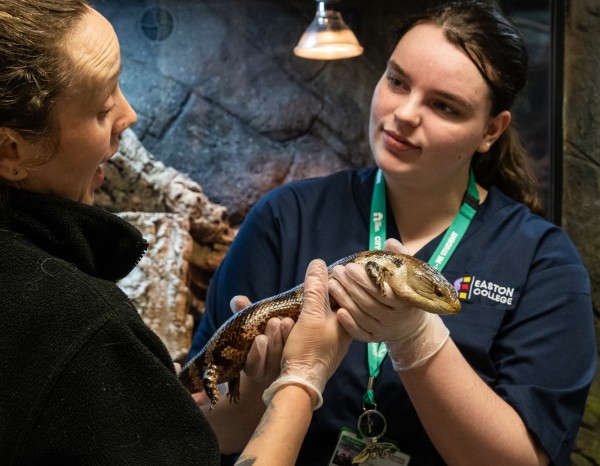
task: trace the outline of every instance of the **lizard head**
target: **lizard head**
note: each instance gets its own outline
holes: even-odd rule
[[[416,295],[413,299],[418,307],[429,312],[437,314],[455,314],[460,312],[461,306],[455,289],[438,270],[426,263],[421,261],[416,262],[407,266],[412,270],[408,270],[406,278],[410,287]]]

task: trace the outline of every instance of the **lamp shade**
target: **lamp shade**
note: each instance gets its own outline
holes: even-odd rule
[[[355,35],[349,27],[345,23],[339,11],[327,9],[324,2],[319,2],[319,7],[313,20],[301,37],[298,43],[294,49],[294,54],[300,57],[304,58],[320,60],[331,60],[355,57],[362,54],[363,48],[359,43]]]

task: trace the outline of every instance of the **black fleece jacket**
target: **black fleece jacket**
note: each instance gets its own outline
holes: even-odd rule
[[[78,465],[219,465],[217,441],[206,420],[177,378],[168,352],[158,337],[146,327],[129,299],[114,283],[133,269],[146,250],[146,244],[138,231],[123,220],[101,209],[54,197],[9,188],[0,206],[0,465],[69,464]]]

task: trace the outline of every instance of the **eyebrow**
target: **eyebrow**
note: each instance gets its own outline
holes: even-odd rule
[[[112,90],[118,81],[121,74],[122,70],[123,69],[122,64],[120,64],[118,70],[114,73],[108,77],[109,78],[105,81],[106,85],[100,86],[102,90],[103,93],[105,93]]]
[[[473,110],[473,105],[469,101],[453,93],[438,89],[434,89],[433,92],[436,95],[452,102],[463,108],[465,110]],[[410,81],[410,75],[397,63],[392,60],[389,60],[387,65],[393,72]]]
[[[93,93],[99,98],[105,98],[107,94],[111,93],[116,84],[117,83],[122,71],[122,64],[120,64],[118,70],[108,76],[107,78],[95,76],[90,82],[93,87]]]

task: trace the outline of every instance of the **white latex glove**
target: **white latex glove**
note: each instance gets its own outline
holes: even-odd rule
[[[351,338],[339,323],[335,313],[330,308],[329,301],[327,268],[324,262],[320,260],[313,260],[309,265],[305,279],[303,309],[285,344],[283,354],[281,376],[264,392],[263,401],[268,405],[276,391],[283,386],[289,384],[297,384],[308,388],[313,398],[314,410],[322,406],[322,393],[327,382],[339,365],[350,345]]]
[[[449,332],[439,316],[420,310],[394,293],[387,283],[385,283],[386,296],[381,295],[362,266],[353,263],[342,266],[336,266],[333,271],[334,279],[330,280],[330,293],[340,306],[337,312],[338,318],[348,333],[358,340],[366,342],[385,342],[395,370],[400,371],[418,367],[440,350],[448,338]],[[393,238],[385,241],[385,250],[407,254],[407,251],[401,243]]]
[[[247,357],[244,368],[244,372],[248,378],[254,383],[261,384],[266,388],[275,380],[280,373],[283,350],[284,345],[295,322],[290,318],[281,319],[277,318],[273,318],[268,321],[263,334],[256,336]],[[244,296],[235,296],[230,302],[230,307],[233,313],[237,313],[251,304],[250,300]]]

